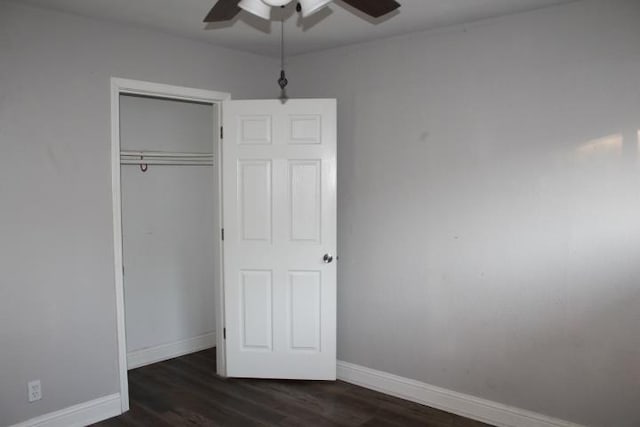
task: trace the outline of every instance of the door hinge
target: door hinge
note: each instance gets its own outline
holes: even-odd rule
[[[224,228],[222,228],[221,231],[221,240],[224,241]]]
[[[226,339],[226,328],[223,328],[223,339],[227,340]]]
[[[223,127],[220,127],[220,138],[223,139],[224,137]]]
[[[125,273],[125,268],[123,264],[122,266],[122,273],[123,277]]]

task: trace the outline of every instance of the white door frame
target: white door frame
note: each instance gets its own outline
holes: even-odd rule
[[[159,98],[202,102],[217,105],[218,124],[222,127],[222,106],[224,101],[232,98],[229,93],[212,91],[111,77],[111,159],[114,259],[116,310],[116,322],[120,388],[121,409],[123,413],[129,410],[129,400],[127,366],[123,266],[120,157],[120,94],[142,95]],[[223,331],[224,320],[223,251],[221,239],[217,239],[220,257],[220,270],[214,279],[216,300],[214,306],[216,317],[217,373],[222,376],[226,375],[226,369]],[[222,193],[221,170],[222,138],[217,138],[217,147],[213,147],[217,156],[213,162],[217,162],[218,194],[218,212],[219,224],[214,224],[218,230],[222,229]]]

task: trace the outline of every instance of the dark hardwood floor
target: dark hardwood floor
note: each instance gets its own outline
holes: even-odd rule
[[[130,411],[120,416],[94,425],[101,427],[146,426],[357,426],[403,427],[420,426],[445,427],[481,427],[485,424],[342,382],[283,381],[263,380],[223,379],[215,375],[215,348],[129,371]]]

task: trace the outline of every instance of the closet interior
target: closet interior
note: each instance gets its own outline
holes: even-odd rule
[[[177,100],[128,95],[120,95],[120,102],[122,222],[127,356],[129,369],[215,346],[214,277],[218,272],[216,258],[216,220],[218,213],[216,160],[218,106]]]

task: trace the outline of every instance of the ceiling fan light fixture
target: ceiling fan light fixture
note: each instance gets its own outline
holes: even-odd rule
[[[299,0],[300,5],[302,10],[302,14],[305,18],[313,14],[321,9],[326,6],[334,0]]]
[[[301,12],[303,17],[307,17],[318,11],[333,0],[215,0],[215,4],[203,21],[208,23],[229,21],[235,18],[238,13],[243,9],[266,20],[270,20],[270,7],[283,7],[294,1],[297,3],[296,11]],[[397,10],[402,5],[396,0],[342,0],[343,2],[362,13],[373,18],[379,18]]]
[[[261,0],[265,3],[270,6],[275,7],[279,7],[284,6],[292,1],[293,0]]]
[[[271,6],[268,5],[261,0],[242,0],[238,3],[238,7],[254,15],[266,20],[270,20]]]

